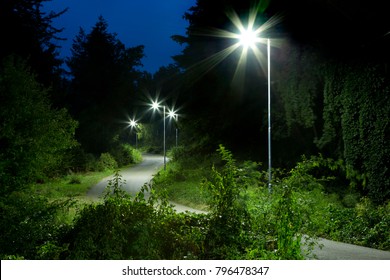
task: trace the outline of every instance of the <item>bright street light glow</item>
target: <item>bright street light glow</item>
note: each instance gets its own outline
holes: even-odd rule
[[[172,119],[176,119],[177,115],[175,111],[173,110],[168,109],[168,117]]]
[[[232,9],[227,10],[226,14],[233,26],[235,30],[227,30],[215,28],[202,32],[201,36],[206,36],[218,38],[233,39],[234,43],[204,59],[192,66],[193,71],[197,71],[201,77],[202,76],[207,73],[236,51],[240,51],[240,56],[238,60],[232,83],[241,84],[244,79],[246,63],[250,51],[254,54],[255,58],[259,63],[262,69],[266,71],[267,67],[266,57],[260,45],[267,45],[268,31],[280,22],[282,18],[280,15],[275,15],[263,22],[258,18],[259,14],[259,4],[251,7],[245,21]],[[272,38],[272,46],[277,47],[281,45],[284,40]]]
[[[129,123],[131,127],[136,127],[137,126],[137,122],[134,120],[130,120],[130,123]]]
[[[156,101],[152,101],[152,103],[151,107],[155,110],[157,110],[160,106],[160,104]]]
[[[240,44],[246,48],[250,47],[254,49],[255,43],[259,41],[259,39],[256,32],[248,28],[249,29],[244,29],[238,37]]]

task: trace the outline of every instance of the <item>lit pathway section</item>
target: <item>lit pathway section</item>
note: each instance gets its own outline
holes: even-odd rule
[[[164,163],[164,157],[160,155],[150,154],[143,154],[143,161],[139,164],[133,166],[120,171],[120,174],[124,183],[121,188],[128,193],[134,196],[141,190],[145,183],[149,183],[152,179],[155,174],[163,167]],[[96,185],[94,186],[88,191],[87,196],[88,197],[95,200],[101,198],[107,185],[109,180],[110,180],[114,177],[110,176],[105,178]],[[183,212],[188,211],[198,213],[206,213],[206,212],[191,208],[186,206],[171,202],[175,207],[176,212]],[[147,193],[145,196],[147,197]]]

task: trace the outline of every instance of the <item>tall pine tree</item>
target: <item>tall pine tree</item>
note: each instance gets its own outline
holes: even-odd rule
[[[125,120],[126,113],[128,114],[135,97],[137,81],[141,75],[137,67],[142,65],[141,60],[143,56],[143,46],[128,48],[112,33],[108,32],[108,25],[102,16],[88,35],[82,28],[74,41],[72,48],[72,56],[67,62],[72,76],[70,101],[71,111],[80,124],[76,135],[85,151],[98,155],[103,152],[109,151],[115,144],[115,140],[123,128],[121,121]]]
[[[2,0],[0,3],[0,32],[1,36],[0,53],[0,61],[3,61],[5,57],[12,55],[16,55],[28,61],[32,71],[36,73],[38,81],[47,86],[59,79],[60,68],[62,61],[57,58],[57,45],[54,44],[53,39],[59,39],[59,33],[63,30],[53,27],[52,20],[60,16],[66,11],[45,13],[42,10],[43,3],[51,0]]]

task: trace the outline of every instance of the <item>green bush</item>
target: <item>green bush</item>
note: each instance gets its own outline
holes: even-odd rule
[[[117,144],[115,147],[110,150],[110,154],[114,157],[118,164],[118,166],[123,166],[134,163],[138,163],[142,161],[142,155],[140,151],[127,144]]]
[[[245,232],[249,230],[251,221],[246,208],[245,202],[241,197],[241,193],[245,185],[238,184],[238,169],[231,153],[222,145],[220,145],[218,151],[225,164],[220,172],[214,165],[212,168],[211,178],[203,183],[204,187],[210,192],[210,218],[205,247],[207,252],[206,258],[214,258],[221,259],[234,258],[244,253],[247,245]]]
[[[77,143],[74,138],[74,134],[77,122],[73,120],[65,109],[54,109],[51,105],[48,91],[39,84],[25,63],[13,57],[8,57],[0,69],[0,122],[1,126],[0,133],[0,196],[25,187],[30,183],[60,174],[68,164],[66,155],[70,148],[74,147]]]
[[[103,203],[87,205],[80,213],[76,219],[73,229],[67,234],[63,242],[69,244],[68,251],[62,253],[62,258],[73,259],[175,259],[196,258],[202,250],[203,230],[205,224],[204,219],[201,215],[177,214],[163,197],[157,195],[146,186],[134,199],[121,190],[122,180],[117,172],[109,183]],[[146,192],[151,192],[150,197],[145,199]]]
[[[29,193],[15,192],[0,201],[0,213],[1,217],[0,222],[0,257],[13,255],[21,258],[30,259],[34,259],[45,256],[37,251],[42,252],[42,248],[49,243],[54,244],[58,239],[62,231],[68,226],[57,221],[57,214],[62,211],[66,211],[69,202],[50,202],[45,198],[38,196],[33,196]],[[58,249],[62,246],[58,246]]]
[[[97,157],[90,153],[87,154],[85,154],[85,171],[87,172],[94,171],[98,171],[99,169],[99,163]]]
[[[296,201],[296,196],[291,187],[286,185],[283,188],[280,195],[276,201],[276,216],[278,217],[277,222],[276,231],[277,229],[277,255],[283,259],[303,259],[301,248],[301,237],[302,219],[301,210],[299,206]]]
[[[260,188],[251,189],[249,200],[248,210],[252,219],[252,228],[249,234],[251,238],[251,245],[247,249],[246,259],[304,259],[301,247],[303,224],[303,210],[298,201],[298,195],[292,188],[285,184],[286,182],[273,185],[273,192],[269,193],[266,183]],[[311,252],[304,252],[308,254]]]
[[[327,210],[329,211],[330,215],[327,226],[327,235],[334,240],[350,243],[363,246],[385,250],[390,250],[390,234],[389,230],[390,226],[390,218],[389,205],[378,206],[374,206],[368,198],[362,198],[355,208],[351,208],[337,207],[330,205]]]
[[[132,148],[134,147],[128,146],[129,147],[132,160],[132,163],[140,163],[142,160],[142,153],[137,149]]]
[[[183,147],[185,146],[177,146],[172,148],[168,151],[168,155],[172,161],[179,161],[181,159],[185,158],[187,153],[185,148]]]
[[[102,153],[100,156],[98,163],[98,171],[111,170],[117,169],[118,165],[116,161],[115,158],[108,153]]]
[[[318,142],[320,148],[327,150],[333,155],[336,151],[345,161],[347,166],[350,166],[361,174],[364,183],[359,189],[360,193],[367,196],[378,205],[386,202],[390,197],[390,171],[388,167],[390,151],[389,138],[390,128],[389,124],[390,104],[389,92],[390,88],[389,79],[382,66],[365,63],[357,64],[352,66],[341,63],[336,65],[332,62],[332,67],[326,67],[325,76],[323,117],[324,123],[323,134]]]

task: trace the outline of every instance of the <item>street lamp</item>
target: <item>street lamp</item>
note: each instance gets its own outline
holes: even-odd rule
[[[268,86],[268,186],[269,192],[272,192],[271,179],[272,181],[271,168],[271,93],[270,70],[270,39],[268,38],[266,39],[267,45],[267,74],[268,82],[267,80]],[[264,41],[258,36],[259,32],[259,29],[254,32],[250,26],[246,29],[240,29],[241,33],[237,37],[241,46],[244,48],[245,54],[249,47],[256,53],[256,43]]]
[[[166,170],[166,109],[165,105],[162,105],[163,109],[163,125],[164,129],[163,130],[163,147],[164,165],[164,170]],[[151,106],[154,111],[159,109],[161,107],[159,102],[153,100]]]
[[[135,137],[136,149],[138,149],[138,139],[137,132],[136,127],[137,129],[138,123],[137,123],[134,119],[130,120],[129,124],[132,130],[134,127],[135,131]]]
[[[168,117],[171,119],[175,119],[173,120],[177,121],[178,115],[173,109],[172,110],[168,110]],[[175,132],[175,136],[176,144],[176,148],[178,145],[178,129],[176,125]]]

